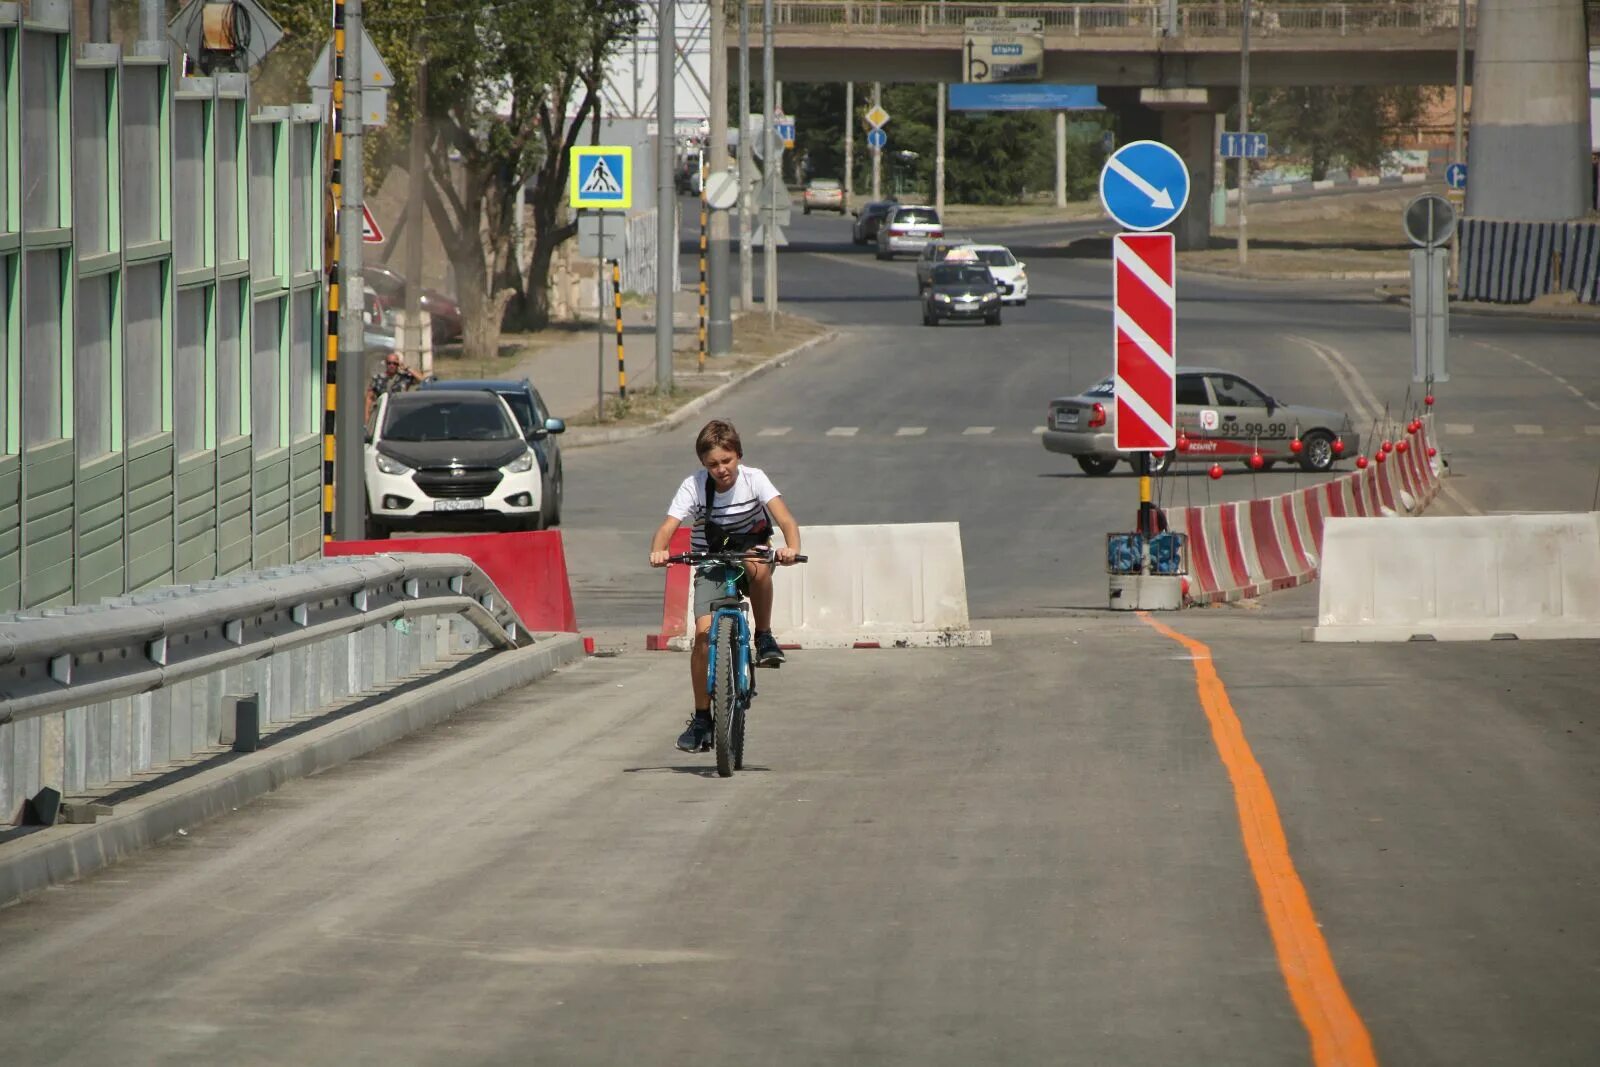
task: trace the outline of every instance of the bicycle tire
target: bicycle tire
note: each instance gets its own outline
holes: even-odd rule
[[[747,708],[741,704],[735,711],[733,722],[732,738],[733,744],[733,765],[735,770],[742,770],[744,766],[744,749],[746,729]]]
[[[738,699],[734,689],[734,676],[736,655],[734,619],[725,616],[718,619],[712,639],[716,661],[712,690],[712,704],[714,743],[718,775],[722,777],[730,777],[735,767],[734,749],[735,745],[734,736]]]

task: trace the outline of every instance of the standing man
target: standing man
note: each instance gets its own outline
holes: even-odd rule
[[[373,374],[367,392],[364,416],[364,420],[370,418],[373,405],[377,399],[388,393],[409,391],[422,381],[422,376],[414,370],[405,366],[401,354],[396,351],[389,351],[385,356],[382,368]]]

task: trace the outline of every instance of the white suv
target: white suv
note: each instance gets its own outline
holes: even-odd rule
[[[942,238],[944,233],[942,222],[936,208],[922,205],[897,205],[888,212],[878,229],[876,255],[878,259],[888,259],[900,254],[919,254],[930,240]]]
[[[387,537],[394,529],[538,529],[542,502],[542,474],[537,456],[503,397],[488,391],[423,391],[385,395],[376,407],[366,435],[365,468],[368,508],[366,535],[373,540]]]

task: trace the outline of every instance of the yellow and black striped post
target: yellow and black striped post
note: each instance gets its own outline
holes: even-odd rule
[[[342,196],[343,124],[343,73],[345,49],[345,0],[334,0],[334,19],[333,70],[331,78],[332,122],[331,164],[329,181],[330,205],[328,212],[326,269],[327,289],[327,331],[324,393],[323,534],[325,542],[333,540],[335,500],[336,413],[338,381],[340,291],[338,280],[340,257],[338,214]],[[352,376],[353,387],[359,388],[359,366]]]
[[[708,214],[706,201],[702,192],[700,207],[699,256],[699,309],[697,370],[704,372],[707,349],[707,256]]]
[[[619,399],[625,400],[627,396],[624,341],[620,264],[620,260],[612,260],[612,281],[614,304],[614,318],[618,367]]]

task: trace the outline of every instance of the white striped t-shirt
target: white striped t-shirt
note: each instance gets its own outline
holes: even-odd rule
[[[770,534],[772,523],[765,505],[780,494],[762,470],[741,464],[733,486],[726,492],[714,489],[709,519],[725,531],[737,534],[749,534],[752,542],[761,542]],[[694,551],[707,551],[705,525],[707,518],[705,491],[708,475],[702,470],[687,477],[679,487],[668,509],[668,516],[693,525],[691,544]]]

